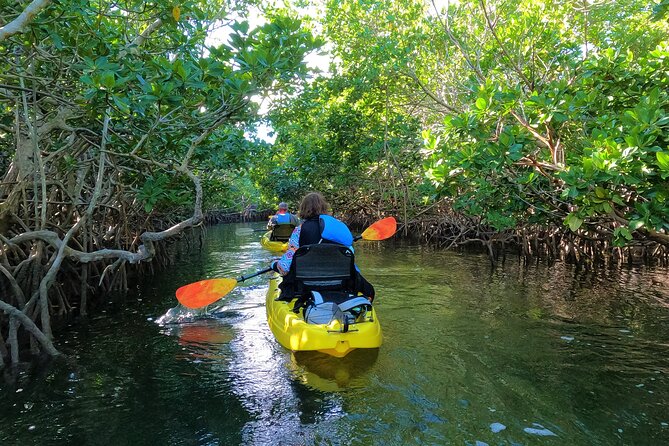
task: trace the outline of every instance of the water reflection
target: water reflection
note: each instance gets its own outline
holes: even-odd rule
[[[264,306],[251,304],[264,302],[267,286],[254,286],[240,290],[240,298],[246,306],[235,321],[236,338],[230,343],[231,353],[229,359],[228,371],[234,384],[231,390],[241,402],[252,419],[241,428],[244,445],[291,444],[311,443],[320,430],[317,424],[332,418],[338,418],[342,411],[341,399],[334,396],[325,396],[318,405],[313,403],[313,394],[297,387],[289,368],[290,353],[278,344],[267,326]]]
[[[368,371],[373,367],[377,360],[379,353],[379,349],[357,349],[342,358],[336,358],[320,352],[295,352],[291,353],[290,369],[293,377],[303,384],[313,389],[326,392],[340,391],[344,389],[365,388],[369,383]]]
[[[215,360],[221,357],[220,353],[223,345],[227,344],[234,338],[234,334],[231,328],[221,323],[217,320],[211,319],[199,320],[194,322],[182,324],[166,332],[170,335],[172,330],[178,338],[179,345],[185,347],[193,357],[201,359]]]

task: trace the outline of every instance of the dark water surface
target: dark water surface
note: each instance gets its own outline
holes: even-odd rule
[[[666,270],[630,268],[584,273],[563,264],[524,267],[512,260],[492,271],[486,257],[403,245],[393,241],[360,243],[356,246],[358,265],[377,289],[377,309],[384,332],[384,345],[376,352],[357,351],[340,360],[319,354],[292,354],[277,344],[266,324],[264,304],[267,277],[251,278],[206,314],[177,308],[174,292],[178,286],[206,278],[233,277],[265,267],[273,255],[261,249],[258,235],[235,236],[236,225],[209,228],[204,251],[182,256],[172,269],[154,276],[87,322],[60,333],[56,344],[69,357],[41,366],[26,366],[17,376],[0,381],[0,445],[496,445],[669,445],[669,277]]]

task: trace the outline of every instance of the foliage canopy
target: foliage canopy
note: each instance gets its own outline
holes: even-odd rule
[[[285,104],[273,118],[278,137],[275,149],[288,161],[275,174],[283,181],[291,177],[296,188],[329,187],[343,204],[349,196],[379,198],[364,204],[398,211],[403,199],[408,216],[422,214],[422,207],[447,199],[455,209],[498,231],[533,225],[564,225],[573,231],[589,229],[622,246],[637,237],[667,244],[669,231],[667,116],[667,36],[666,5],[630,0],[617,2],[503,1],[466,0],[440,3],[405,0],[329,0],[323,16],[324,32],[338,64],[330,77],[310,86],[301,96]],[[402,197],[378,196],[376,192],[385,188]]]

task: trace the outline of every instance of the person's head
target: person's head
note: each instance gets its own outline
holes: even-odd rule
[[[310,192],[301,201],[299,209],[299,216],[303,219],[309,219],[327,213],[329,209],[329,205],[321,194],[317,192]]]
[[[278,204],[278,208],[279,212],[285,212],[288,210],[288,206],[286,202],[281,202]]]

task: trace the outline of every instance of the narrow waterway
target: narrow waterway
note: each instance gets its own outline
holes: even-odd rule
[[[151,277],[120,300],[115,297],[105,311],[58,334],[58,348],[69,356],[51,363],[28,366],[0,381],[0,445],[9,445],[505,445],[669,445],[669,277],[666,270],[630,267],[586,273],[564,264],[524,266],[513,260],[492,270],[485,256],[441,251],[394,241],[357,243],[357,264],[377,289],[377,310],[384,333],[384,344],[378,351],[356,351],[341,360],[317,354],[294,354],[280,347],[266,325],[264,304],[266,277],[251,278],[206,312],[178,308],[174,293],[176,287],[205,278],[233,277],[265,267],[274,255],[260,248],[259,235],[235,236],[236,224],[209,228],[203,250],[182,256],[170,270]]]

